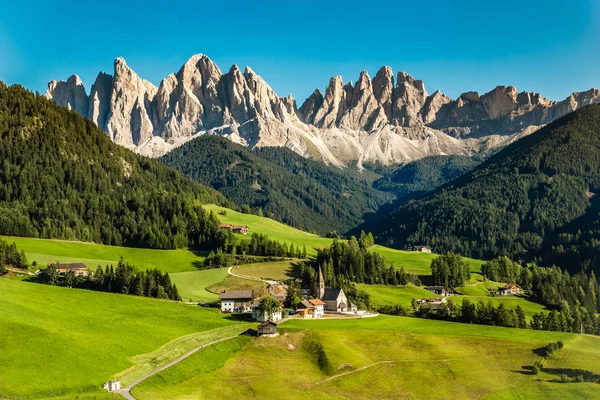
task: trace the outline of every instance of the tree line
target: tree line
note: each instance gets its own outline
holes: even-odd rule
[[[19,251],[16,244],[14,242],[10,244],[4,239],[0,239],[0,276],[8,273],[7,267],[12,267],[22,269],[27,269],[29,266],[24,250]]]
[[[171,280],[168,274],[156,269],[140,271],[135,267],[121,259],[115,268],[107,265],[104,270],[99,265],[92,277],[76,276],[73,270],[69,271],[63,276],[59,275],[56,265],[52,264],[40,273],[39,278],[40,283],[61,286],[107,292],[126,294],[178,301],[182,301],[177,288]]]

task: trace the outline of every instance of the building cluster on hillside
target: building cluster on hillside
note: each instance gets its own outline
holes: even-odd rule
[[[82,263],[68,263],[64,264],[58,263],[49,263],[47,267],[53,266],[55,267],[59,275],[64,276],[70,271],[73,271],[74,275],[77,277],[81,276],[86,277],[90,276],[90,277],[94,275],[94,273],[88,269],[86,265]]]
[[[241,234],[246,235],[249,233],[249,227],[245,225],[240,225],[224,224],[220,224],[220,228],[223,229],[227,229],[233,232],[233,233],[237,233]]]

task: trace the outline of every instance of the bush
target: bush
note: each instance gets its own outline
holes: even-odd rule
[[[559,350],[560,349],[564,348],[564,343],[561,341],[559,341],[555,344],[557,344]]]
[[[532,369],[532,371],[534,375],[538,375],[540,372],[540,368],[536,367],[538,366],[533,366]]]

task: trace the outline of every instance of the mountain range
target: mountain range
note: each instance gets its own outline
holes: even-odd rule
[[[66,81],[50,81],[46,96],[60,105],[67,106],[91,120],[104,130],[114,142],[151,157],[161,156],[192,138],[206,134],[224,136],[235,142],[252,148],[271,146],[286,147],[302,155],[340,166],[355,162],[360,166],[364,163],[392,164],[409,162],[430,155],[486,155],[492,149],[509,144],[560,117],[585,105],[600,102],[600,91],[595,89],[573,94],[561,102],[551,101],[536,93],[518,91],[513,86],[499,86],[484,95],[467,91],[454,100],[437,91],[429,96],[423,83],[404,72],[394,73],[390,67],[382,67],[372,79],[364,70],[356,83],[344,82],[340,76],[331,78],[324,94],[317,88],[298,108],[295,98],[278,96],[268,84],[248,66],[242,71],[235,64],[225,74],[207,56],[199,54],[190,58],[178,72],[163,79],[157,87],[137,75],[121,57],[115,60],[113,74],[99,73],[88,95],[80,78],[75,74]]]

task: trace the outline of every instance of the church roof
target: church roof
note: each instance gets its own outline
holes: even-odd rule
[[[343,293],[343,290],[340,288],[326,288],[323,295],[322,300],[325,301],[337,300],[340,295],[340,293]]]

